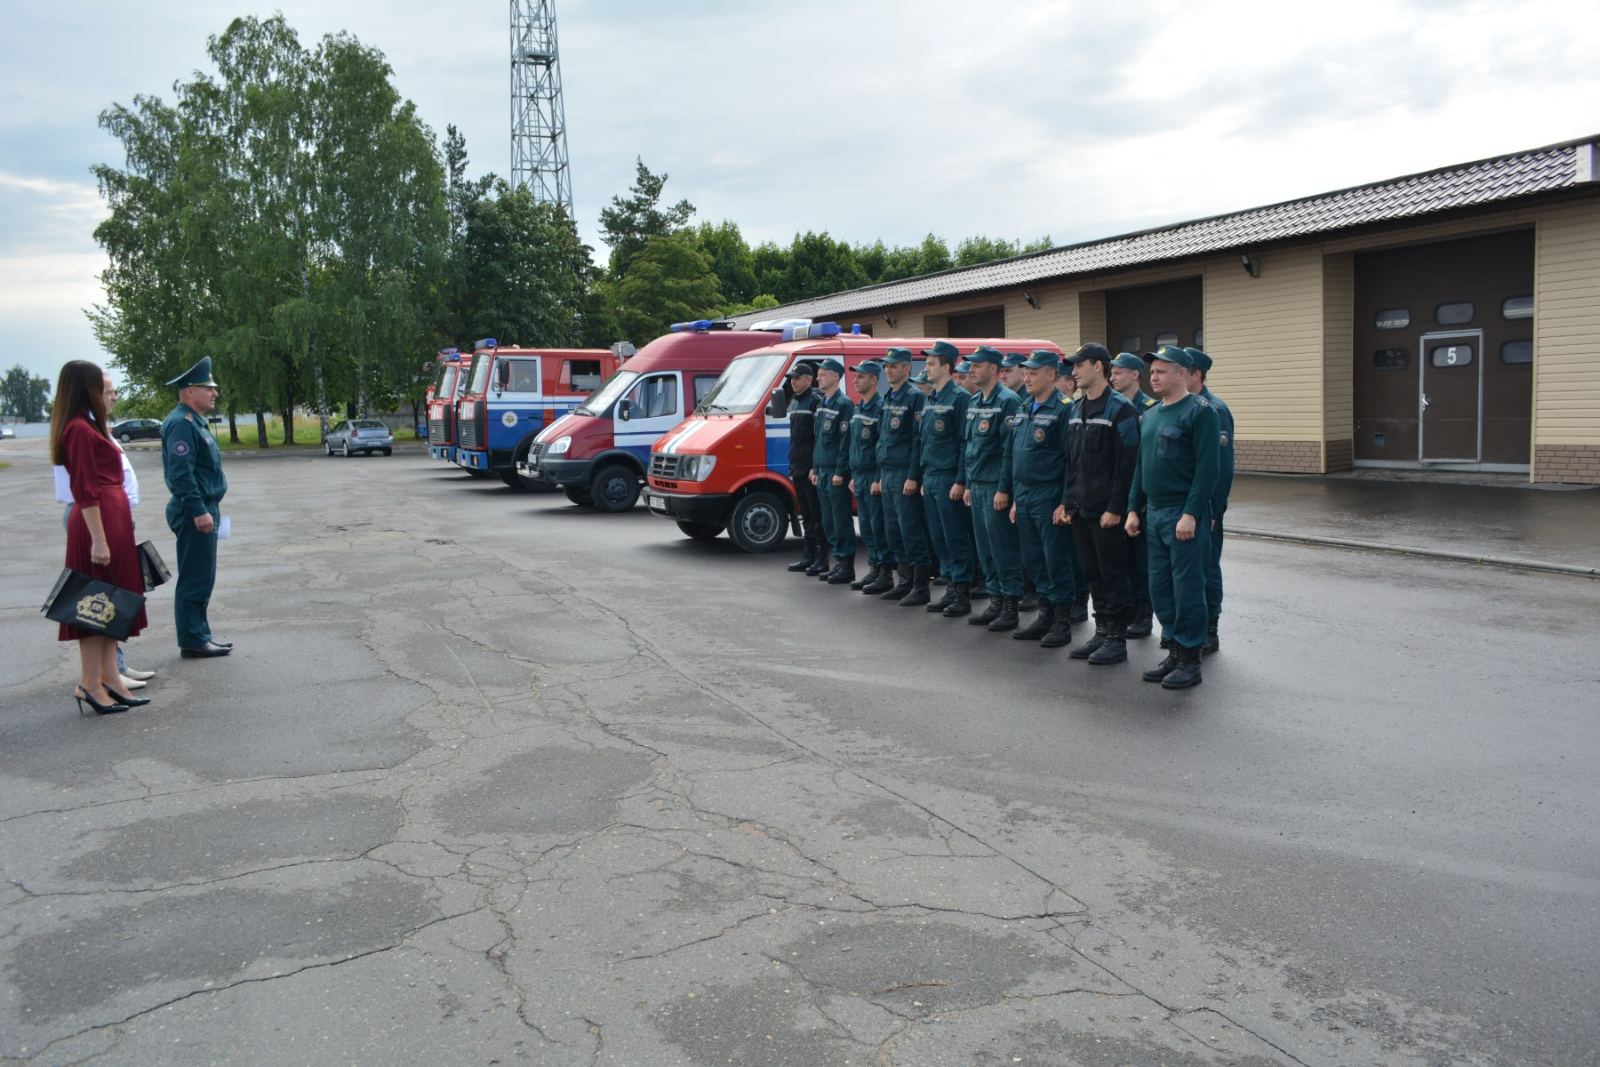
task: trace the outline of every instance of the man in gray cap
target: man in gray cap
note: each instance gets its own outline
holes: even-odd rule
[[[228,488],[221,467],[220,450],[205,420],[216,404],[220,388],[212,375],[212,359],[208,356],[166,384],[178,389],[179,403],[163,422],[160,431],[165,481],[171,495],[166,510],[167,523],[177,539],[177,575],[174,584],[174,614],[178,647],[183,658],[208,658],[229,655],[234,645],[214,639],[207,612],[215,581],[220,503]]]
[[[853,403],[841,387],[844,365],[830,356],[818,362],[817,376],[823,399],[816,409],[816,431],[811,479],[819,492],[825,536],[832,548],[832,568],[818,577],[830,584],[847,584],[854,581],[854,562],[856,551],[855,529],[850,507],[850,494],[844,473],[848,468],[849,430],[854,411]]]
[[[1163,346],[1152,355],[1151,382],[1162,402],[1142,419],[1138,467],[1132,484],[1125,527],[1129,536],[1148,536],[1151,599],[1162,626],[1162,642],[1168,657],[1141,677],[1173,690],[1201,684],[1200,650],[1205,641],[1207,617],[1205,570],[1209,552],[1209,513],[1220,464],[1219,421],[1215,410],[1204,397],[1187,393],[1193,362],[1187,351],[1174,346]],[[1140,520],[1138,511],[1148,501],[1147,520]]]
[[[1147,538],[1129,538],[1132,554],[1132,585],[1134,605],[1132,620],[1126,628],[1126,636],[1130,638],[1148,637],[1152,631],[1152,609],[1149,596]],[[1128,352],[1121,352],[1112,361],[1111,380],[1113,388],[1133,404],[1137,415],[1141,420],[1148,410],[1160,403],[1141,389],[1141,377],[1147,365],[1139,356]]]
[[[884,372],[889,388],[884,398],[878,441],[879,478],[873,489],[883,501],[889,549],[899,566],[899,582],[881,595],[884,600],[910,601],[910,606],[926,605],[931,598],[929,588],[931,560],[920,488],[911,478],[920,450],[919,422],[926,397],[911,381],[912,351],[903,347],[890,347],[883,356]]]
[[[1224,537],[1224,518],[1235,473],[1234,418],[1228,405],[1208,388],[1207,379],[1213,363],[1212,357],[1198,348],[1187,348],[1195,367],[1188,390],[1207,399],[1218,412],[1220,432],[1221,462],[1217,484],[1212,500],[1210,553],[1208,558],[1206,587],[1209,617],[1207,639],[1202,648],[1203,655],[1214,653],[1220,650],[1219,623],[1223,597],[1223,580],[1220,562]]]

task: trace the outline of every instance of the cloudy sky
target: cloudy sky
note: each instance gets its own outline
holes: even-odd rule
[[[1213,0],[1209,3],[971,0],[557,0],[576,211],[591,244],[600,207],[631,182],[634,156],[669,174],[668,196],[690,198],[703,218],[736,220],[752,243],[814,228],[854,242],[914,243],[927,233],[1078,240],[1237,209],[1600,132],[1600,15],[1565,0],[1295,3]],[[82,311],[99,300],[100,255],[91,233],[103,210],[89,166],[122,160],[95,120],[105,106],[146,93],[170,98],[172,83],[205,66],[205,41],[239,14],[283,12],[305,41],[344,29],[388,55],[398,86],[439,134],[451,122],[465,133],[474,171],[509,171],[508,4],[503,0],[318,0],[255,9],[211,0],[167,0],[157,5],[62,0],[30,4],[5,0],[0,15],[9,59],[0,79],[0,367],[19,362],[50,378],[66,358],[101,358]]]

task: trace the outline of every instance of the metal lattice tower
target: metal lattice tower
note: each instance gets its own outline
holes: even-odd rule
[[[536,202],[559,204],[573,217],[573,203],[558,52],[554,0],[510,0],[511,85],[511,179],[513,185],[530,189]]]

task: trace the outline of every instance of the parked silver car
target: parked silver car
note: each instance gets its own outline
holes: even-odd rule
[[[393,435],[383,422],[373,419],[343,420],[332,428],[325,437],[325,451],[327,455],[337,454],[348,457],[357,452],[368,454],[379,452],[386,456],[391,455],[393,448]]]

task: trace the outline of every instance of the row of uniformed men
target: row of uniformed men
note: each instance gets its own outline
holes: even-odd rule
[[[980,567],[992,599],[988,609],[968,622],[1054,648],[1070,644],[1075,599],[1086,589],[1094,595],[1095,631],[1069,655],[1099,665],[1125,661],[1127,637],[1148,635],[1151,606],[1161,623],[1165,659],[1142,676],[1172,689],[1199,685],[1201,653],[1217,651],[1222,592],[1220,563],[1224,516],[1233,473],[1233,423],[1228,407],[1204,386],[1212,359],[1201,350],[1165,346],[1141,358],[1088,343],[1063,361],[1055,352],[1004,353],[985,345],[963,360],[955,346],[942,340],[924,352],[926,370],[912,379],[910,349],[894,348],[853,368],[859,404],[840,388],[846,368],[835,358],[797,364],[773,413],[791,416],[791,471],[807,532],[807,556],[789,568],[952,618],[970,616],[974,577]],[[864,579],[855,580],[856,530],[851,514],[852,493],[871,567]],[[1039,589],[1039,615],[1021,629],[1018,611],[1027,578]],[[947,588],[942,601],[931,600],[935,562]],[[1154,398],[1139,390],[1147,360]]]

